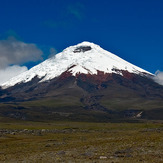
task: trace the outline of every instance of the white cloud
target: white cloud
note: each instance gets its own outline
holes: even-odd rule
[[[3,69],[10,65],[22,64],[31,61],[37,61],[43,58],[40,56],[42,55],[42,51],[40,49],[39,50],[35,44],[27,43],[25,43],[16,39],[13,37],[9,37],[8,39],[4,40],[0,40],[0,69]]]
[[[13,77],[20,74],[21,73],[27,71],[27,67],[25,66],[19,66],[21,65],[28,62],[33,61],[37,61],[42,59],[42,57],[41,57],[43,53],[36,45],[31,43],[27,43],[20,41],[13,37],[10,37],[5,40],[0,40],[0,85]]]
[[[21,73],[22,73],[28,70],[26,66],[22,66],[15,65],[11,66],[10,66],[0,70],[0,86],[2,84],[13,77],[20,74]]]
[[[163,72],[162,72],[158,70],[157,72],[156,70],[155,77],[153,78],[154,80],[154,81],[161,85],[163,85]]]

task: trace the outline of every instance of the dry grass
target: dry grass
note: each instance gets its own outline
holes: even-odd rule
[[[123,123],[99,123],[65,122],[46,123],[32,122],[18,123],[0,123],[1,129],[7,129],[7,131],[15,130],[11,132],[0,135],[0,162],[47,162],[84,162],[106,162],[110,163],[121,162],[125,163],[150,162],[150,163],[163,162],[163,124],[159,123],[143,123],[139,124]]]

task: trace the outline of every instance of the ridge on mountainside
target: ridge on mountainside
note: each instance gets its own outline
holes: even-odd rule
[[[24,83],[31,81],[33,78],[37,76],[41,80],[38,82],[42,82],[47,81],[59,76],[60,75],[64,72],[66,71],[71,72],[72,76],[76,76],[78,74],[97,74],[98,72],[109,73],[113,73],[123,75],[122,71],[126,71],[132,73],[144,75],[142,74],[148,74],[152,75],[152,74],[130,63],[111,53],[103,49],[99,46],[95,44],[88,42],[82,42],[80,44],[66,48],[63,52],[59,53],[51,58],[50,58],[46,60],[40,64],[21,74],[2,84],[2,88],[7,88],[15,85],[16,84],[23,82]]]
[[[52,120],[99,121],[122,121],[145,119],[163,120],[163,87],[152,80],[153,74],[134,65],[92,43],[84,42],[77,45],[68,47],[60,53],[48,59],[27,71],[13,78],[2,85],[3,90],[0,87],[0,117],[6,117],[27,120],[39,120],[43,121]]]

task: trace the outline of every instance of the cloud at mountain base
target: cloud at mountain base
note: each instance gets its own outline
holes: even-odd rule
[[[162,72],[158,70],[157,72],[156,70],[155,77],[153,78],[154,80],[154,81],[161,85],[163,85],[163,72]]]
[[[3,69],[0,69],[0,85],[7,81],[13,77],[22,73],[28,70],[26,66],[22,66],[14,65],[13,66],[9,66]]]
[[[42,60],[42,56],[43,52],[34,44],[30,43],[26,43],[22,41],[18,40],[14,37],[8,37],[7,39],[1,40],[0,41],[0,84],[1,84],[13,77],[27,70],[28,68],[25,66],[20,66],[28,62],[35,62],[41,60]]]

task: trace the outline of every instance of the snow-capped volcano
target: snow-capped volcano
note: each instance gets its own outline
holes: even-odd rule
[[[151,77],[154,75],[128,62],[92,43],[84,42],[77,45],[68,47],[60,53],[46,60],[40,64],[4,83],[0,89],[0,103],[3,103],[0,108],[0,116],[30,120],[50,120],[55,121],[53,120],[97,121],[104,121],[125,120],[129,118],[129,120],[137,118],[160,120],[162,120],[163,96],[163,86],[156,84]]]
[[[35,77],[41,78],[39,82],[43,82],[54,78],[60,76],[63,72],[67,71],[71,73],[73,77],[79,74],[91,74],[89,75],[97,74],[99,70],[100,71],[106,73],[113,73],[118,74],[123,76],[122,70],[123,71],[128,71],[128,72],[142,75],[145,74],[152,74],[130,63],[111,53],[103,49],[99,46],[93,43],[87,42],[83,42],[81,43],[67,48],[60,53],[46,60],[40,64],[21,74],[17,76],[2,84],[2,88],[7,88],[19,83],[26,83],[30,81]]]

